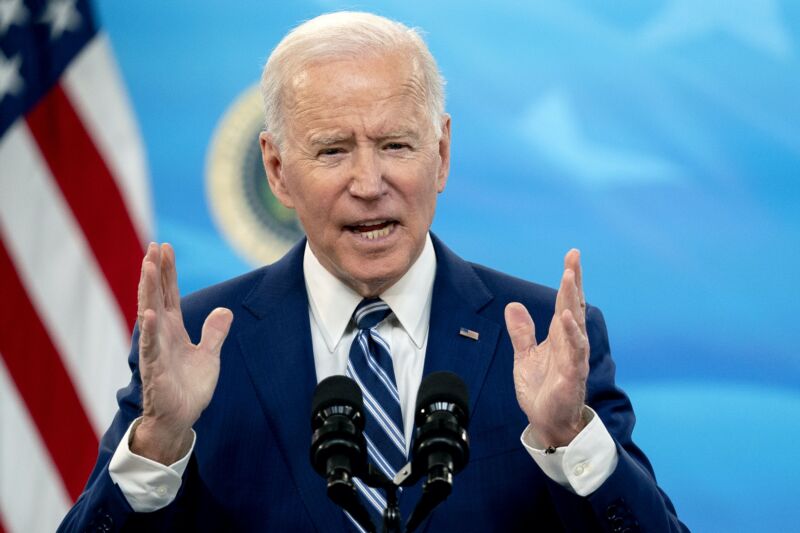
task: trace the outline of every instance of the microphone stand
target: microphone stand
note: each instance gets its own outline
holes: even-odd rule
[[[450,494],[452,490],[452,481],[453,479],[452,470],[443,465],[438,465],[430,470],[427,480],[423,483],[423,492],[406,525],[406,533],[410,533],[418,528],[436,506],[443,502]]]
[[[353,479],[347,471],[340,470],[328,479],[327,490],[328,497],[335,503],[350,514],[355,521],[368,533],[373,533],[376,531],[370,515],[361,502],[355,487],[353,483]]]
[[[383,489],[386,495],[387,505],[383,513],[383,533],[401,533],[401,518],[397,494],[398,490],[398,486],[373,465],[369,463],[367,474],[361,478],[364,483],[371,487]]]
[[[397,496],[399,488],[413,484],[418,477],[412,475],[413,467],[411,462],[405,465],[394,479],[389,479],[372,464],[368,464],[367,472],[359,478],[367,485],[374,488],[382,489],[386,495],[387,505],[383,512],[383,533],[410,533],[417,529],[434,508],[444,501],[452,492],[453,471],[451,463],[445,456],[434,452],[431,457],[431,468],[423,485],[423,493],[404,529]],[[346,491],[346,498],[338,498],[331,494],[329,483],[329,496],[338,504],[350,512],[357,521],[368,531],[376,531],[365,508],[360,505],[355,490]],[[351,481],[349,487],[354,488]],[[359,515],[353,515],[354,510]],[[374,527],[367,527],[366,523]]]
[[[452,491],[453,472],[452,463],[445,454],[433,453],[430,458],[431,462],[427,477],[422,486],[423,492],[409,519],[406,523],[404,533],[411,533],[418,528],[434,509],[448,497]],[[411,461],[399,471],[393,482],[397,486],[403,487],[413,485],[421,475],[418,470],[414,472],[414,465]]]
[[[466,427],[468,423],[468,397],[466,387],[457,375],[446,372],[436,372],[428,376],[420,385],[415,423],[417,440],[412,449],[414,459],[408,463],[391,479],[367,461],[366,443],[364,438],[363,401],[360,388],[353,380],[344,376],[334,376],[327,378],[318,384],[312,404],[312,442],[310,451],[312,467],[327,480],[327,492],[330,499],[345,510],[368,533],[376,533],[376,526],[359,497],[353,479],[359,477],[367,486],[384,490],[387,504],[382,514],[383,533],[402,533],[403,529],[397,493],[401,488],[413,485],[426,472],[427,478],[422,487],[423,493],[406,525],[405,531],[411,533],[428,517],[432,510],[449,496],[452,490],[453,476],[465,466],[469,457],[469,443]]]

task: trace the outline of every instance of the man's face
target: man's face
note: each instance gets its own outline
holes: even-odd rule
[[[360,59],[346,59],[315,63],[294,77],[287,91],[283,148],[280,152],[266,133],[261,136],[262,155],[272,191],[285,206],[295,209],[308,237],[311,249],[324,267],[363,296],[377,295],[401,278],[421,253],[435,210],[437,194],[444,190],[449,168],[450,122],[448,117],[443,128],[435,127],[426,110],[424,92],[408,54],[398,53]]]

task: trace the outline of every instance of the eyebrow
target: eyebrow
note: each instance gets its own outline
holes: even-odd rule
[[[343,133],[339,134],[335,133],[322,133],[318,134],[312,135],[309,141],[311,145],[316,145],[328,146],[350,140],[352,135]]]
[[[328,146],[351,141],[354,137],[349,133],[321,133],[312,135],[309,139],[310,146]],[[402,138],[408,138],[417,139],[420,133],[412,129],[399,129],[378,134],[371,138],[379,140],[386,140]]]
[[[377,136],[377,138],[383,140],[401,138],[408,137],[413,138],[417,138],[419,135],[416,130],[406,129],[400,130],[395,130],[383,133]]]

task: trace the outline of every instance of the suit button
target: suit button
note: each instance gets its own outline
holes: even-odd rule
[[[113,518],[102,509],[99,509],[96,514],[95,518],[88,524],[86,531],[91,531],[99,533],[110,533],[113,529]]]
[[[112,517],[106,513],[102,518],[99,526],[101,527],[100,531],[104,533],[108,533],[108,532],[112,531],[113,521]]]

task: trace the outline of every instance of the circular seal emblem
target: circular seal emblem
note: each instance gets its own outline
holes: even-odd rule
[[[303,231],[294,211],[286,208],[274,197],[268,185],[262,162],[258,136],[263,129],[263,113],[259,86],[254,85],[241,94],[232,104],[220,121],[212,138],[207,160],[206,191],[213,218],[224,236],[234,249],[255,265],[270,263],[278,259],[303,236]]]

